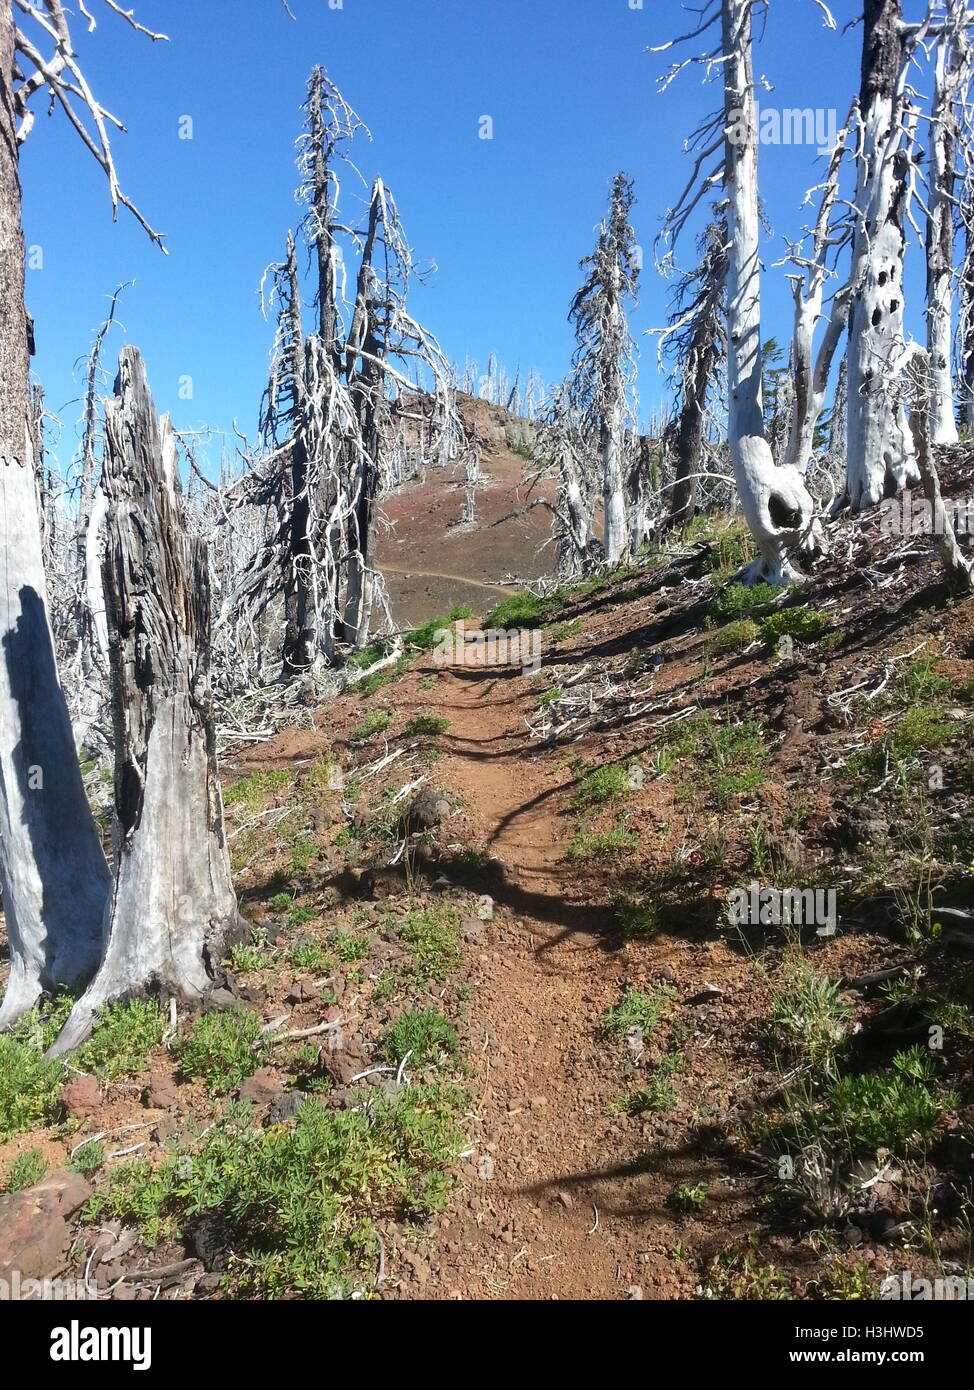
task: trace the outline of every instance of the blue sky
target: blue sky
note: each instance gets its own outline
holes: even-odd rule
[[[336,10],[325,0],[290,0],[293,23],[278,0],[128,0],[142,22],[171,36],[157,45],[133,32],[98,0],[89,0],[99,26],[91,36],[76,22],[79,55],[94,91],[128,126],[114,143],[123,186],[154,225],[167,233],[168,257],[159,252],[123,208],[113,226],[103,177],[59,112],[48,119],[44,102],[22,155],[27,243],[42,250],[44,267],[28,271],[28,301],[36,322],[36,371],[65,426],[61,455],[74,447],[79,365],[116,284],[131,279],[111,342],[113,356],[125,340],[143,349],[159,410],[170,410],[181,429],[254,430],[273,329],[259,314],[258,282],[298,219],[293,147],[308,70],[320,62],[374,133],[355,149],[364,176],[380,172],[397,197],[405,228],[419,260],[437,266],[410,304],[455,361],[495,352],[508,368],[534,366],[553,382],[565,373],[574,343],[565,316],[617,168],[635,181],[634,223],[647,260],[632,326],[641,350],[640,391],[644,414],[666,395],[655,368],[655,341],[641,334],[665,321],[667,285],[652,270],[652,244],[663,214],[687,177],[682,142],[698,118],[718,103],[720,91],[689,70],[662,96],[655,83],[672,58],[645,51],[690,26],[676,0],[560,0],[347,0]],[[841,121],[858,81],[859,33],[828,33],[812,0],[773,0],[755,65],[776,88],[761,98],[768,105],[836,107]],[[784,272],[770,267],[806,217],[799,204],[824,165],[808,147],[761,148],[761,189],[772,229],[766,245],[765,336],[788,337],[790,311]],[[839,29],[860,10],[848,0],[835,0]],[[494,139],[477,137],[483,115],[493,117]],[[346,210],[364,193],[346,179]],[[179,139],[179,121],[192,117],[193,139]],[[193,399],[180,399],[180,382],[191,376]]]

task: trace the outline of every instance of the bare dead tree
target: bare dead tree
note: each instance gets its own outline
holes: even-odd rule
[[[106,952],[96,976],[74,1007],[52,1050],[55,1056],[81,1044],[104,1004],[142,991],[198,1002],[221,974],[219,962],[240,928],[222,816],[209,677],[210,625],[208,567],[204,544],[188,533],[177,484],[176,451],[169,420],[158,421],[139,353],[130,347],[121,352],[115,400],[106,404],[106,440],[103,485],[107,500],[104,578],[111,637],[112,699],[115,734],[115,780],[114,886],[106,916]]]
[[[823,183],[805,196],[808,203],[817,191],[820,195],[816,222],[802,241],[790,247],[786,260],[798,269],[790,275],[795,306],[791,353],[794,392],[787,446],[782,462],[803,472],[812,456],[816,427],[825,401],[833,357],[847,325],[852,285],[845,283],[832,294],[829,307],[825,310],[825,290],[838,254],[850,242],[851,226],[848,211],[834,217],[839,196],[841,167],[846,152],[849,132],[856,114],[853,107],[835,143]],[[813,357],[816,328],[824,316],[826,328],[817,353]]]
[[[938,474],[932,456],[930,429],[930,397],[936,386],[936,376],[931,374],[929,359],[922,350],[915,348],[908,365],[908,369],[915,393],[910,422],[924,494],[930,509],[930,520],[935,543],[946,574],[948,587],[956,594],[969,594],[974,586],[974,565],[963,554],[957,541],[952,522],[943,501]]]
[[[588,276],[572,302],[569,317],[575,327],[577,342],[569,388],[584,429],[597,439],[602,465],[602,481],[605,560],[610,564],[621,562],[629,550],[629,534],[624,483],[627,472],[625,453],[634,431],[632,343],[626,319],[625,306],[635,295],[638,272],[635,254],[635,234],[629,221],[633,198],[631,181],[621,172],[614,179],[608,217],[602,222],[596,251],[582,262],[582,269],[589,268]]]
[[[904,23],[900,0],[865,0],[859,105],[859,127],[848,349],[847,501],[857,511],[919,480],[910,432],[897,387],[904,358],[904,283],[905,219],[910,155],[906,134],[909,121],[908,72],[917,41],[917,28]]]
[[[0,638],[5,653],[0,666],[0,873],[11,958],[10,976],[0,1013],[0,1027],[12,1026],[47,990],[88,981],[100,960],[102,919],[110,878],[84,790],[53,648],[38,513],[29,380],[28,323],[24,302],[24,255],[18,151],[34,125],[34,100],[44,95],[61,110],[106,175],[114,213],[125,205],[157,244],[161,239],[120,188],[108,131],[122,126],[94,96],[76,55],[62,0],[4,0],[0,7],[0,487],[0,544],[6,560],[0,592]],[[106,0],[107,8],[141,29],[113,0]],[[89,28],[96,22],[88,9]]]
[[[725,349],[723,296],[725,291],[728,253],[726,222],[720,217],[708,224],[698,241],[699,262],[679,279],[672,296],[672,309],[667,327],[660,335],[660,354],[674,359],[679,397],[678,413],[665,432],[665,444],[675,461],[675,476],[666,526],[685,526],[695,513],[699,491],[699,476],[702,466],[708,396]]]
[[[264,451],[224,493],[228,515],[264,513],[256,547],[223,600],[217,641],[237,632],[241,650],[253,650],[258,628],[266,627],[276,603],[283,603],[282,678],[320,690],[341,641],[360,648],[367,644],[377,608],[391,626],[384,587],[373,556],[380,498],[389,476],[388,458],[399,458],[402,422],[411,412],[393,406],[418,394],[406,371],[415,365],[432,379],[425,412],[418,412],[428,447],[438,459],[453,449],[459,434],[450,369],[436,340],[406,312],[406,295],[414,264],[392,195],[380,178],[373,182],[365,228],[359,229],[341,223],[334,165],[337,150],[363,125],[321,70],[314,69],[309,84],[306,131],[300,142],[300,165],[309,214],[301,225],[315,253],[318,332],[304,336],[296,245],[290,237],[285,260],[271,270],[271,298],[278,306],[276,339],[262,413]],[[351,302],[345,296],[353,257],[358,259]]]
[[[689,180],[665,219],[663,242],[669,245],[664,261],[672,259],[673,248],[694,211],[715,187],[724,188],[729,248],[727,278],[728,440],[741,506],[761,556],[743,577],[783,583],[796,576],[795,559],[800,552],[813,552],[822,543],[812,498],[796,468],[776,466],[765,433],[761,390],[762,380],[757,139],[752,51],[752,22],[757,0],[709,0],[700,11],[696,28],[662,48],[692,40],[719,24],[721,41],[713,50],[677,63],[663,81],[664,89],[679,72],[691,64],[722,75],[724,99],[722,111],[703,121],[687,142],[694,160]],[[834,24],[826,8],[826,21]]]

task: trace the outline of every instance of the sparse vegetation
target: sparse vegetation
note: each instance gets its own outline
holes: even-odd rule
[[[442,734],[449,728],[450,722],[446,717],[424,714],[413,717],[404,727],[403,732],[405,737],[434,736]]]
[[[433,1007],[420,1010],[406,1010],[387,1026],[381,1042],[382,1053],[391,1063],[398,1065],[407,1059],[413,1068],[420,1068],[436,1064],[442,1060],[454,1061],[458,1055],[459,1047],[456,1031],[445,1016]]]
[[[179,1061],[182,1076],[187,1079],[201,1078],[216,1095],[228,1094],[261,1065],[267,1047],[262,1036],[262,1024],[256,1014],[241,1008],[234,1008],[224,1012],[207,1013],[196,1019],[187,1031],[172,1042],[173,1051]]]

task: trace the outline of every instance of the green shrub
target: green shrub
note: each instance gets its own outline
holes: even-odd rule
[[[548,615],[550,605],[532,593],[525,592],[505,599],[488,613],[484,621],[484,629],[530,629],[542,625]]]
[[[293,780],[292,773],[287,770],[259,770],[233,783],[223,793],[224,806],[235,806],[246,812],[253,813],[262,809],[266,802],[273,793],[291,784]]]
[[[624,1039],[632,1028],[639,1028],[645,1037],[652,1033],[663,1018],[671,1012],[675,996],[674,991],[667,986],[659,986],[648,993],[635,989],[628,989],[618,1004],[611,1006],[604,1011],[599,1020],[599,1026],[602,1033],[620,1040]]]
[[[373,1284],[380,1246],[375,1224],[416,1222],[444,1208],[452,1183],[450,1172],[467,1140],[456,1120],[463,1098],[454,1086],[441,1083],[428,1087],[404,1086],[393,1097],[371,1094],[365,1106],[333,1111],[310,1101],[302,1106],[293,1125],[254,1129],[246,1107],[235,1105],[195,1146],[172,1151],[156,1170],[146,1159],[117,1169],[89,1202],[87,1214],[92,1219],[115,1219],[138,1224],[145,1242],[183,1233],[204,1214],[216,1214],[226,1230],[234,1257],[230,1279],[236,1291],[265,1301],[291,1294],[315,1300],[340,1297]]]
[[[796,951],[786,954],[778,977],[772,986],[769,1031],[773,1044],[786,1067],[794,1066],[831,1076],[836,1074],[836,1061],[847,1041],[854,1013],[850,1005],[841,997],[839,986],[825,975],[815,970],[806,957]]]
[[[182,1076],[187,1079],[201,1078],[215,1094],[227,1094],[258,1069],[267,1050],[267,1045],[263,1038],[261,1020],[253,1013],[240,1007],[224,1012],[204,1014],[194,1021],[187,1033],[173,1041],[173,1051],[179,1061]]]
[[[404,735],[408,737],[419,736],[435,736],[444,733],[449,727],[450,722],[448,718],[424,714],[415,717],[408,722],[403,731]]]
[[[364,718],[351,730],[351,739],[357,742],[365,741],[386,730],[392,722],[392,715],[390,711],[380,708],[375,708],[368,711]]]
[[[758,583],[752,586],[736,583],[729,586],[714,598],[709,607],[709,617],[714,625],[720,625],[728,622],[751,617],[764,611],[781,596],[781,588],[765,583]]]
[[[442,981],[458,967],[462,960],[459,917],[455,909],[444,903],[434,903],[427,907],[411,911],[395,924],[400,940],[412,950],[419,973],[423,976]]]
[[[57,1060],[45,1061],[41,1050],[49,1046],[64,1016],[62,1012],[53,1026],[34,1009],[10,1033],[0,1035],[0,1143],[37,1125],[48,1125],[56,1121],[60,1112],[59,1094],[64,1078],[63,1066]]]
[[[48,1171],[48,1165],[39,1149],[34,1148],[24,1153],[16,1156],[8,1166],[2,1189],[5,1193],[14,1193],[35,1185],[42,1181]]]
[[[826,617],[804,606],[799,606],[780,610],[763,619],[760,624],[760,634],[768,650],[775,650],[781,638],[787,636],[799,645],[817,641],[826,632],[828,621]]]
[[[102,1167],[106,1161],[106,1155],[104,1147],[100,1141],[93,1139],[80,1145],[70,1158],[68,1166],[71,1171],[83,1174],[91,1173]]]
[[[126,1003],[108,1005],[102,1012],[91,1037],[81,1048],[74,1059],[75,1065],[85,1070],[95,1072],[108,1081],[144,1070],[149,1052],[162,1041],[167,1021],[154,1000],[134,999]]]
[[[437,1063],[443,1059],[456,1059],[459,1047],[456,1031],[446,1017],[434,1007],[420,1010],[409,1010],[402,1013],[385,1029],[380,1046],[383,1055],[394,1065],[401,1063],[407,1056],[414,1067],[422,1067]]]
[[[329,944],[334,951],[339,961],[346,964],[367,958],[370,948],[370,941],[368,937],[360,936],[352,932],[341,929],[335,929],[328,938]]]
[[[309,940],[296,945],[289,951],[289,961],[293,968],[304,971],[319,973],[332,969],[334,964],[333,958],[328,955],[320,943],[314,940]]]
[[[753,619],[739,619],[728,623],[719,629],[707,642],[707,650],[721,654],[743,651],[760,637],[760,628]]]
[[[621,764],[607,764],[585,773],[579,781],[571,802],[573,810],[579,812],[608,803],[625,795],[630,789],[630,779],[627,767]]]
[[[720,808],[725,807],[732,799],[753,789],[764,781],[768,752],[760,724],[755,721],[717,723],[708,713],[699,713],[671,726],[663,732],[660,743],[678,758],[692,757],[695,761],[693,791],[699,789]]]
[[[635,853],[639,845],[639,836],[618,826],[607,831],[577,831],[567,849],[567,857],[573,861],[582,861],[590,858],[607,859],[622,857]]]
[[[404,638],[408,645],[424,651],[430,650],[440,642],[439,634],[450,627],[455,621],[473,619],[473,611],[461,606],[455,606],[445,616],[432,619],[418,627],[404,633]]]

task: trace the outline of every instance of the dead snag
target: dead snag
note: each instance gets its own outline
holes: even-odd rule
[[[107,945],[104,960],[91,986],[76,1005],[51,1052],[58,1054],[77,1046],[89,1032],[98,1009],[107,1002],[146,991],[193,1000],[201,998],[220,975],[219,962],[228,940],[236,936],[240,925],[230,871],[216,761],[209,674],[210,644],[209,586],[205,543],[187,533],[177,490],[176,453],[168,419],[158,421],[139,352],[128,347],[121,353],[115,400],[106,404],[106,437],[103,485],[108,502],[103,574],[109,627],[115,752],[115,881],[107,916]]]
[[[966,594],[972,592],[972,566],[959,547],[948,510],[944,503],[940,488],[939,477],[933,461],[930,443],[930,400],[931,390],[929,355],[916,348],[909,369],[916,388],[916,402],[910,416],[910,426],[920,475],[925,496],[930,508],[931,525],[936,546],[945,570],[948,587],[956,594]]]

